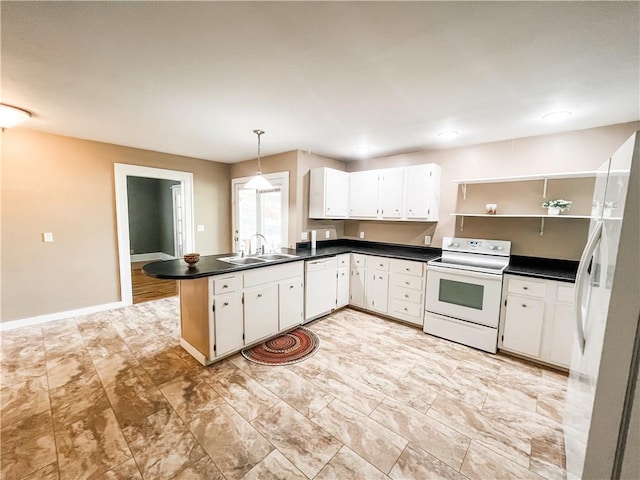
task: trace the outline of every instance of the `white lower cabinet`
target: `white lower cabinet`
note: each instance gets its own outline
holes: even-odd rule
[[[336,304],[336,308],[340,308],[349,304],[350,288],[350,284],[349,267],[343,267],[337,269],[337,289]]]
[[[357,307],[364,308],[365,306],[365,291],[366,271],[365,267],[352,266],[350,274],[350,289],[349,304]]]
[[[413,324],[422,326],[424,322],[424,292],[426,284],[426,270],[423,262],[411,261],[359,254],[352,254],[350,282],[350,305],[386,315]]]
[[[269,284],[263,286],[246,289],[244,293],[244,317],[245,343],[249,344],[273,334],[279,331],[278,320],[278,284]]]
[[[544,301],[513,295],[508,295],[505,318],[505,325],[502,338],[503,348],[522,353],[536,357],[540,357],[540,351],[544,317]]]
[[[505,275],[503,285],[503,298],[498,345],[499,349],[522,355],[535,360],[565,368],[569,366],[575,333],[573,310],[573,297],[574,287],[571,283],[512,275]]]
[[[244,329],[242,319],[243,312],[242,295],[241,291],[237,291],[213,296],[213,310],[214,336],[214,356],[216,357],[225,355],[242,348],[244,344],[243,335]]]
[[[366,263],[365,301],[367,309],[372,311],[386,314],[388,310],[389,282],[389,271],[390,259],[384,257],[366,256]]]
[[[278,287],[278,315],[279,331],[286,330],[302,323],[304,314],[304,285],[302,276],[279,282]]]

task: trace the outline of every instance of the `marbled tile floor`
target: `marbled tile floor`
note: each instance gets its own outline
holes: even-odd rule
[[[178,344],[178,298],[168,298],[101,313],[5,332],[2,336],[1,392],[1,479],[15,479],[261,479],[447,479],[536,478],[559,479],[564,478],[561,416],[566,376],[500,355],[491,355],[426,335],[420,330],[347,308],[309,325],[321,338],[320,352],[304,362],[290,366],[271,367],[248,363],[240,354],[208,367],[199,366]]]

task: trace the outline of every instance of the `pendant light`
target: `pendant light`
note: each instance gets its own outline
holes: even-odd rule
[[[244,188],[246,189],[262,191],[263,190],[269,190],[275,188],[262,176],[261,169],[261,160],[260,153],[261,141],[260,136],[265,133],[264,131],[257,129],[252,131],[258,136],[258,155],[257,159],[258,165],[258,170],[255,176],[246,184]]]

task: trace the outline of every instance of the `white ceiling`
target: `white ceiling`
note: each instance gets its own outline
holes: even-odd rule
[[[263,155],[299,149],[338,159],[358,159],[357,145],[371,146],[370,156],[452,147],[640,120],[640,2],[120,2],[5,2],[1,2],[1,59],[2,101],[34,112],[26,126],[46,132],[230,163],[256,157],[256,127],[267,131],[262,138]],[[541,120],[542,115],[554,110],[571,110],[574,115],[565,123],[553,125]],[[437,135],[444,130],[457,130],[461,134],[448,144]]]

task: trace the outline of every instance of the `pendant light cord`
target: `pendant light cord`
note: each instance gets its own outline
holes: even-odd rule
[[[261,174],[261,135],[265,133],[264,131],[257,129],[252,131],[258,136],[258,159],[257,157],[258,163],[258,174]]]

